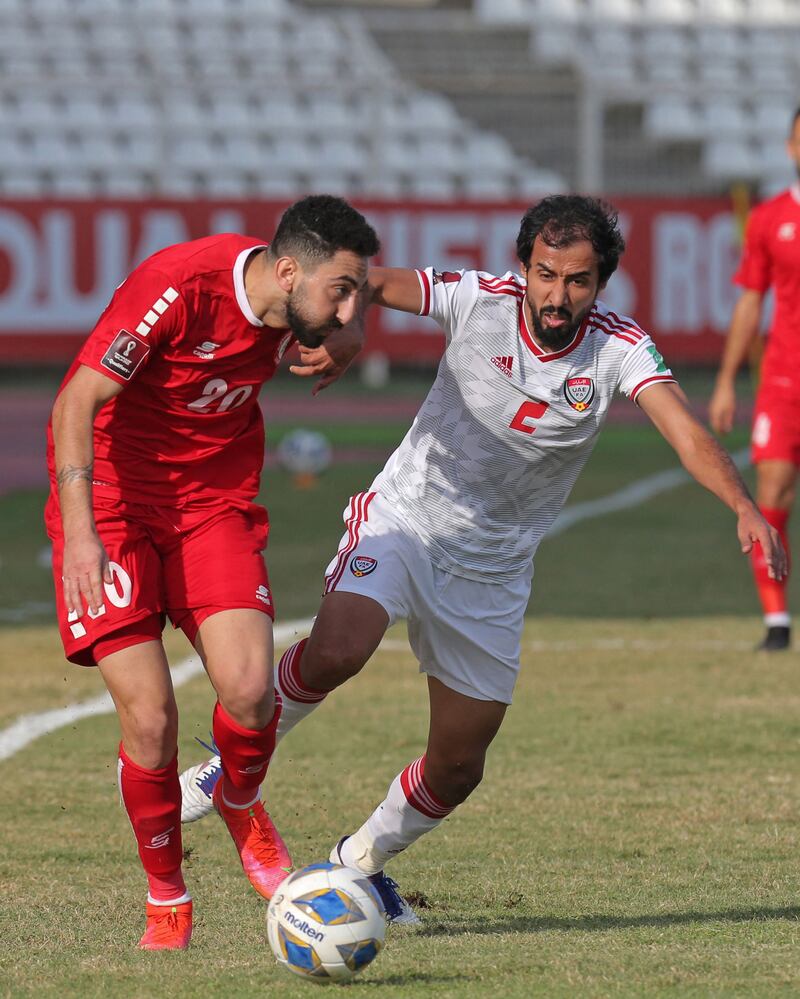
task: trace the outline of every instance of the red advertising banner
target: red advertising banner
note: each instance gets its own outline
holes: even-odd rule
[[[121,281],[138,262],[165,245],[218,232],[235,231],[269,238],[286,202],[132,202],[0,201],[0,361],[64,362],[73,355]],[[738,228],[729,202],[721,199],[619,199],[615,199],[628,246],[620,268],[600,297],[617,312],[630,315],[653,336],[669,362],[716,361],[736,295],[730,280],[738,259]],[[518,269],[514,242],[525,204],[447,203],[397,203],[356,201],[378,230],[384,248],[378,262],[392,266],[434,266],[441,271],[475,267],[496,274]],[[371,313],[366,350],[383,352],[395,361],[436,361],[442,350],[442,337],[433,322],[374,308]]]

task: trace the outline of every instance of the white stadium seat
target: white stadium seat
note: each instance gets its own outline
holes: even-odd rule
[[[421,91],[405,81],[372,39],[359,17],[301,12],[286,0],[0,0],[0,190],[29,170],[32,189],[49,184],[63,194],[97,193],[120,197],[156,193],[187,197],[262,193],[283,197],[318,183],[350,195],[363,191],[394,197],[420,192],[430,197],[471,193],[491,198],[517,190],[518,172],[536,173],[533,164],[521,164],[504,140],[476,132],[442,95]],[[588,14],[600,25],[606,17],[627,19],[638,0],[525,0],[504,5],[520,16],[555,4],[555,19],[567,25]],[[607,65],[621,76],[622,60],[613,56],[626,42],[625,32],[606,30]],[[3,98],[2,80],[14,80],[14,90]]]

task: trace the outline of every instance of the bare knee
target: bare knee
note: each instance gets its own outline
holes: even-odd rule
[[[240,673],[218,685],[217,691],[220,702],[226,713],[237,723],[247,729],[260,730],[267,726],[273,717],[275,703],[271,678],[257,673]]]
[[[146,769],[160,769],[168,765],[175,758],[177,750],[178,716],[177,708],[174,702],[159,706],[137,705],[130,708],[120,715],[123,745],[126,753],[136,764]]]
[[[761,462],[757,468],[757,501],[760,506],[770,509],[789,510],[793,505],[797,472],[794,466],[786,462]]]

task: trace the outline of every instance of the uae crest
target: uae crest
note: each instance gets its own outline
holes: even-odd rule
[[[582,412],[590,406],[594,398],[595,392],[595,388],[593,380],[588,377],[573,377],[566,380],[564,384],[564,394],[566,399],[570,406],[578,412]]]
[[[369,574],[376,568],[378,563],[376,559],[368,556],[356,555],[351,560],[350,565],[350,569],[353,575],[360,578]]]

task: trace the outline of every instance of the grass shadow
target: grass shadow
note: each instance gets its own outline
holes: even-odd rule
[[[531,933],[551,931],[572,932],[604,932],[613,930],[646,927],[661,928],[674,926],[720,922],[744,922],[782,920],[800,920],[800,905],[787,907],[765,908],[752,907],[711,912],[678,912],[637,916],[622,916],[607,914],[586,915],[572,918],[511,916],[509,918],[483,922],[479,920],[457,920],[437,921],[435,916],[418,933],[428,936],[447,936],[468,933],[480,934]]]

